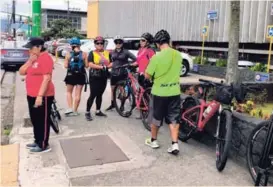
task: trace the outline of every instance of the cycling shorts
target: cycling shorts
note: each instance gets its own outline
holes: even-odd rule
[[[151,102],[150,100],[149,107],[149,111],[148,122],[155,125],[159,127],[163,124],[163,120],[165,120],[165,123],[170,124],[178,124],[180,120],[181,112],[181,102],[180,95],[175,96],[163,97],[152,95]]]

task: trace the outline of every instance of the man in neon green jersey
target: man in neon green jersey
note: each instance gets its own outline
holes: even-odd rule
[[[154,37],[154,41],[160,50],[160,52],[155,55],[151,58],[150,62],[146,70],[145,77],[149,79],[153,79],[154,83],[152,89],[152,99],[150,103],[149,121],[151,125],[151,138],[146,139],[145,144],[153,148],[158,148],[159,146],[157,139],[158,129],[162,124],[164,119],[169,126],[171,133],[172,143],[168,151],[170,153],[176,155],[179,153],[178,139],[180,111],[180,107],[181,103],[180,98],[180,74],[182,58],[180,53],[176,50],[172,49],[169,45],[170,41],[170,36],[168,32],[164,30],[160,30]]]

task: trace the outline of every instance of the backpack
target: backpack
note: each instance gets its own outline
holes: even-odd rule
[[[71,52],[70,55],[69,70],[72,74],[83,74],[85,69],[83,68],[85,67],[83,57],[82,51],[79,52],[79,53],[75,55],[75,52]]]

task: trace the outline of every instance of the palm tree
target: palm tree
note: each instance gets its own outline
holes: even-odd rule
[[[229,41],[228,58],[228,62],[226,72],[226,83],[230,84],[231,83],[239,83],[239,73],[238,66],[239,46],[239,42],[240,22],[240,1],[236,0],[230,2],[230,6],[231,6],[230,10],[229,29]]]

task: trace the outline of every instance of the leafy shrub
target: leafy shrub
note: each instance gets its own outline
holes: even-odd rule
[[[201,64],[201,56],[196,56],[198,57],[195,57],[193,61],[195,65],[196,64]],[[209,64],[208,57],[203,57],[203,63],[204,65]]]
[[[258,104],[264,105],[265,102],[267,102],[268,94],[267,90],[265,88],[262,92],[258,93],[247,93],[246,98],[246,100],[249,100],[254,102]]]
[[[218,59],[216,62],[216,66],[219,67],[226,67],[227,65],[227,60],[225,59]]]
[[[252,67],[249,69],[255,72],[266,72],[266,65],[260,63],[257,63]]]

